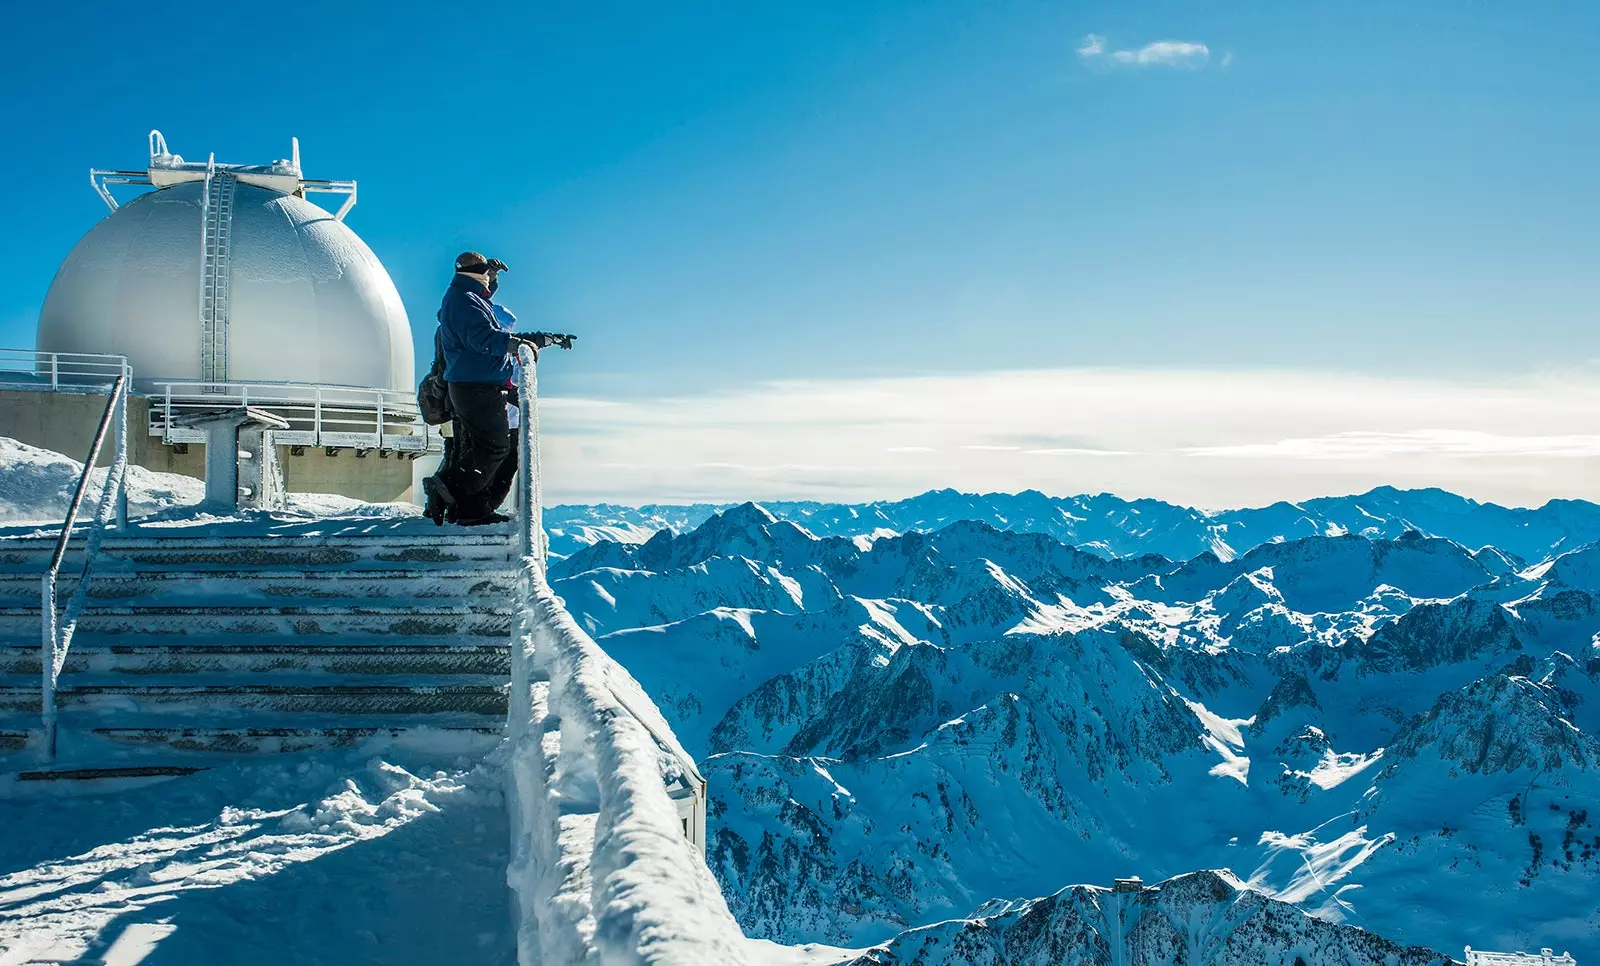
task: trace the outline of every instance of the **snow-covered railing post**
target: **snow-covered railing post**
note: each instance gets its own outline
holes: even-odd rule
[[[749,961],[746,942],[696,844],[686,835],[680,810],[666,786],[683,784],[702,797],[705,783],[645,692],[572,618],[547,582],[540,562],[531,556],[523,561],[518,636],[513,642],[512,742],[507,788],[513,840],[508,878],[517,897],[519,961],[526,966],[555,962],[592,962],[607,966],[650,964],[738,966]]]
[[[536,558],[541,568],[545,567],[547,547],[542,526],[542,476],[539,453],[539,420],[537,406],[537,354],[531,346],[518,344],[519,373],[518,388],[519,418],[518,519],[518,535],[523,556]]]
[[[115,511],[115,527],[120,531],[126,531],[128,524],[128,506],[125,476],[129,460],[128,449],[128,399],[131,390],[126,390],[120,394],[117,407],[116,424],[116,447],[112,466],[121,468],[116,492]],[[125,385],[131,386],[132,380],[131,365],[125,364],[123,374]],[[106,486],[110,487],[110,477],[108,473]]]
[[[549,585],[546,574],[547,541],[543,529],[535,352],[520,345],[518,537],[523,558],[511,655],[512,679],[507,732],[512,749],[506,782],[512,841],[508,879],[515,893],[520,964],[584,962],[610,966],[705,966],[739,966],[749,961],[745,940],[703,858],[706,808],[706,783],[645,691],[580,628]]]

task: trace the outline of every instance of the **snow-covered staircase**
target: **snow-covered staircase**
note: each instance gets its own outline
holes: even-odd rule
[[[219,527],[107,536],[96,555],[84,608],[58,686],[61,759],[98,759],[126,743],[164,744],[176,749],[225,752],[291,750],[424,726],[449,731],[490,734],[500,731],[505,717],[516,550],[511,533],[488,528],[467,531],[353,522],[306,532]],[[40,729],[40,575],[48,563],[53,537],[0,537],[0,755],[26,752]],[[74,543],[61,573],[74,576],[82,567],[82,546]]]

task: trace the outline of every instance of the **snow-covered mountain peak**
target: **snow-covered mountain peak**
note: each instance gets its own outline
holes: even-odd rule
[[[1529,580],[1546,581],[1559,588],[1571,588],[1594,594],[1600,593],[1600,544],[1590,544],[1567,552],[1524,571],[1522,576]]]
[[[1202,602],[1202,607],[1215,613],[1225,620],[1235,618],[1264,606],[1285,606],[1283,594],[1272,583],[1274,574],[1272,567],[1264,567],[1258,570],[1244,573],[1229,582],[1225,587],[1208,595]]]
[[[1293,905],[1253,891],[1229,871],[1192,871],[1131,893],[1094,886],[1073,886],[1041,898],[986,903],[969,916],[911,930],[849,962],[844,966],[989,966],[993,964],[1073,964],[1077,966],[1261,966],[1447,966],[1451,959],[1426,948],[1400,946],[1357,928],[1310,917]]]
[[[1600,767],[1600,740],[1579,730],[1565,715],[1556,692],[1525,677],[1496,674],[1479,680],[1459,690],[1442,695],[1426,714],[1407,723],[1396,735],[1388,751],[1397,762],[1391,769],[1403,767],[1404,760],[1430,756],[1470,773],[1510,772],[1525,768],[1540,771],[1555,771],[1568,767],[1589,771]]]
[[[1280,679],[1257,710],[1250,728],[1252,734],[1259,736],[1265,733],[1268,726],[1282,717],[1295,712],[1322,711],[1311,682],[1301,674],[1290,671]]]
[[[787,527],[781,506],[739,510],[641,548],[583,550],[552,568],[558,592],[655,698],[686,745],[707,758],[716,845],[709,853],[742,925],[761,938],[868,945],[903,927],[949,918],[960,948],[1060,904],[975,907],[995,897],[1050,897],[1067,882],[1139,872],[1153,878],[1229,863],[1323,918],[1362,922],[1405,942],[1527,948],[1550,907],[1570,910],[1600,882],[1600,852],[1579,801],[1598,798],[1593,737],[1600,718],[1600,594],[1566,584],[1554,564],[1532,579],[1515,556],[1474,537],[1501,531],[1538,548],[1538,515],[1396,492],[1205,516],[1204,541],[1182,562],[1132,550],[1172,545],[1189,525],[1183,509],[1096,497],[1062,501],[940,494],[942,502],[855,508],[852,527],[903,531],[859,542],[829,529],[830,507],[811,504]],[[1130,540],[1115,557],[1061,542],[1069,527],[1080,542]],[[1576,913],[1552,927],[1551,942],[1583,937],[1588,920]],[[1009,965],[1028,945],[1001,945],[992,963]],[[890,942],[898,961],[927,930]],[[987,514],[973,521],[932,517],[933,510]],[[1220,536],[1237,555],[1207,550]],[[1475,896],[1497,897],[1485,915]],[[1227,908],[1259,902],[1241,893]]]

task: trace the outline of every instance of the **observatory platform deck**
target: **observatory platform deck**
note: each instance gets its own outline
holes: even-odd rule
[[[163,757],[299,750],[426,728],[487,745],[503,728],[509,673],[510,594],[515,574],[514,540],[508,528],[442,531],[421,518],[365,517],[217,519],[191,513],[106,535],[93,564],[84,605],[59,683],[60,730],[58,768],[93,765],[140,757],[138,749],[159,749]],[[24,767],[40,753],[40,584],[57,536],[51,531],[9,526],[0,533],[0,772]],[[73,540],[62,573],[75,575],[82,567],[83,541]]]
[[[414,470],[408,455],[362,449],[357,437],[351,437],[331,454],[320,446],[279,445],[278,450],[286,488],[291,493],[320,494],[332,493],[375,503],[411,500]],[[70,386],[57,391],[0,387],[0,435],[55,453],[82,454],[88,450],[105,407],[104,386],[83,387],[94,391],[78,391]],[[132,463],[157,472],[177,474],[199,480],[204,478],[204,446],[192,445],[183,448],[165,444],[161,435],[152,431],[152,397],[136,393],[129,396],[129,450]],[[109,446],[101,455],[100,465],[106,465],[112,456]]]

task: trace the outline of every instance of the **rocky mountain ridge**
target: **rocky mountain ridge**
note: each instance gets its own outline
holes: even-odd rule
[[[1381,486],[1365,493],[1228,510],[1203,510],[1150,499],[1127,500],[1108,494],[1051,497],[1039,492],[969,494],[939,489],[901,500],[856,504],[779,501],[762,504],[775,518],[796,522],[815,535],[867,539],[881,534],[940,529],[959,521],[982,521],[1000,529],[1048,534],[1061,542],[1106,556],[1136,556],[1150,552],[1183,561],[1208,550],[1227,559],[1266,543],[1309,536],[1346,534],[1392,539],[1412,530],[1449,539],[1475,550],[1489,545],[1512,561],[1536,562],[1600,540],[1600,506],[1582,500],[1553,500],[1538,508],[1515,508],[1483,503],[1438,489],[1403,490]],[[653,505],[635,507],[608,504],[557,506],[544,513],[553,551],[565,556],[599,541],[637,543],[664,529],[685,533],[734,508],[735,504]]]
[[[1042,922],[1080,936],[1079,919],[1012,910],[996,918],[971,912],[996,898],[1054,896],[1064,885],[1136,873],[1154,881],[1225,866],[1245,870],[1246,893],[1315,915],[1311,928],[1360,925],[1401,943],[1438,949],[1567,946],[1583,960],[1600,930],[1600,844],[1585,803],[1600,800],[1600,649],[1600,554],[1582,547],[1537,565],[1407,528],[1391,538],[1327,533],[1176,560],[1153,554],[1115,558],[975,520],[871,539],[820,537],[764,508],[746,504],[685,533],[659,532],[642,544],[596,544],[552,565],[552,579],[571,610],[651,693],[706,773],[714,796],[708,858],[745,930],[759,937],[875,948],[867,962],[1031,962],[1051,948]],[[1294,955],[1313,963],[1323,947],[1298,930]],[[909,928],[933,959],[911,952]]]

